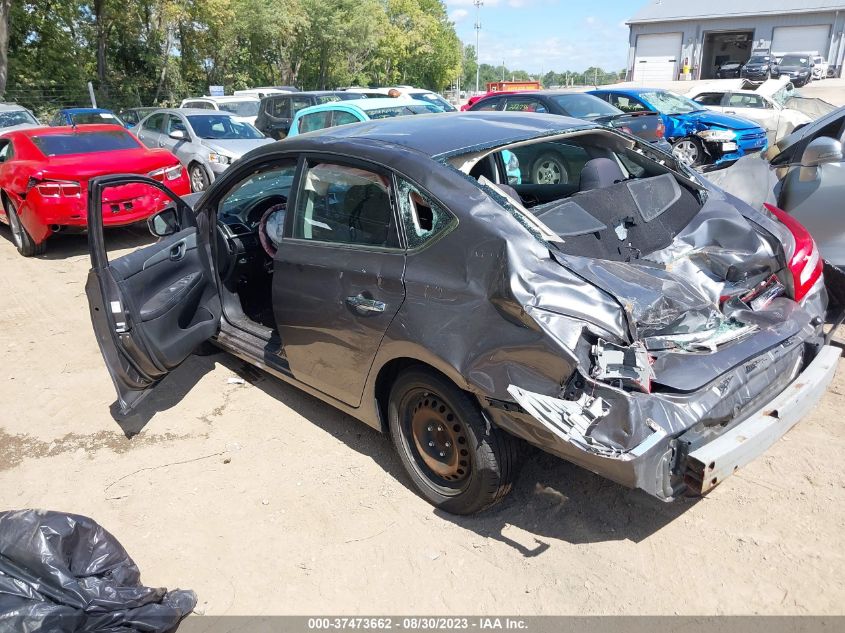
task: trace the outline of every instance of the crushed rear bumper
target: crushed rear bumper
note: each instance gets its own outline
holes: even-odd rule
[[[762,454],[788,431],[818,403],[834,376],[841,353],[840,348],[824,346],[814,360],[784,391],[745,420],[712,440],[690,451],[686,459],[685,480],[688,490],[694,493],[704,494],[720,483],[734,472]]]
[[[833,378],[841,351],[837,348],[824,345],[810,363],[788,385],[773,384],[771,393],[778,394],[756,401],[752,408],[741,413],[741,421],[723,426],[696,424],[679,432],[669,434],[655,424],[652,434],[641,443],[625,451],[609,451],[584,442],[591,420],[569,416],[565,401],[517,390],[519,404],[488,401],[485,411],[496,425],[551,453],[628,487],[640,489],[667,502],[686,492],[705,494],[726,477],[764,452],[800,420],[820,399]],[[788,380],[788,373],[780,369],[775,375]],[[691,401],[693,409],[699,405]]]

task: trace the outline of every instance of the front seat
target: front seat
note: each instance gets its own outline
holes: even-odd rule
[[[579,188],[581,192],[608,187],[625,180],[625,177],[618,163],[608,158],[601,157],[589,160],[581,170]]]

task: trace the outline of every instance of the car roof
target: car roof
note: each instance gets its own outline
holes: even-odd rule
[[[260,101],[260,99],[251,95],[229,95],[225,96],[206,96],[186,98],[181,102],[200,101],[224,102],[243,101]]]
[[[563,116],[533,113],[482,111],[478,112],[452,112],[374,120],[357,124],[332,127],[289,138],[281,142],[264,146],[266,152],[278,151],[280,145],[299,151],[313,150],[330,143],[336,149],[364,156],[372,143],[404,146],[432,157],[469,152],[476,148],[490,147],[572,130],[599,127],[586,121]],[[394,105],[397,99],[389,99]]]
[[[295,118],[300,118],[309,114],[338,109],[356,110],[364,114],[368,111],[405,105],[426,105],[424,103],[398,98],[389,98],[368,98],[343,100],[320,104],[301,109],[296,113]]]
[[[44,126],[21,129],[9,133],[28,137],[67,134],[86,134],[107,131],[120,131],[128,133],[126,129],[122,126],[117,124],[91,124],[82,126],[51,126],[53,127]]]
[[[660,88],[600,88],[586,93],[589,94],[596,92],[609,92],[623,94],[627,94],[633,96],[637,96],[647,92],[668,92],[667,90]]]
[[[0,103],[0,111],[14,111],[29,110],[23,106],[17,104],[9,103]]]
[[[211,110],[203,108],[159,108],[161,109],[156,109],[154,113],[158,113],[179,114],[185,116],[201,115],[218,117],[223,116],[233,117],[238,116],[228,111],[216,110]]]
[[[112,113],[112,111],[108,109],[99,108],[83,107],[73,107],[69,108],[64,108],[59,111],[70,114],[81,113]]]

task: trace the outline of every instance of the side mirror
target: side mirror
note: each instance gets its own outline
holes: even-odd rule
[[[801,158],[801,165],[799,171],[799,180],[802,182],[812,182],[817,180],[820,176],[819,167],[825,164],[842,162],[843,158],[842,146],[840,141],[829,137],[820,137],[813,140],[805,149]]]
[[[177,140],[185,140],[186,136],[185,131],[176,129],[170,132],[168,136],[172,139]]]
[[[843,153],[841,141],[828,137],[819,137],[810,142],[802,154],[801,163],[802,167],[815,167],[823,164],[839,162],[843,161]]]
[[[150,217],[147,221],[149,231],[156,237],[163,237],[174,234],[180,230],[180,225],[178,213],[175,207],[169,206],[158,213]]]

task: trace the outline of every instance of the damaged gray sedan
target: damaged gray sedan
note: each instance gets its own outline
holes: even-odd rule
[[[822,327],[827,300],[815,245],[800,225],[737,203],[659,150],[619,132],[552,115],[484,112],[365,122],[308,134],[257,149],[232,166],[193,206],[173,195],[173,205],[149,221],[159,242],[109,262],[103,240],[101,200],[106,189],[140,181],[168,193],[160,183],[140,176],[106,176],[92,180],[88,215],[92,265],[87,288],[95,332],[125,413],[206,340],[389,434],[408,473],[424,499],[452,513],[474,513],[504,498],[517,471],[519,438],[631,488],[638,488],[667,501],[687,492],[704,493],[768,448],[819,399],[834,373],[839,352],[824,345]],[[576,177],[559,184],[532,183],[529,166],[542,155],[559,156]]]

